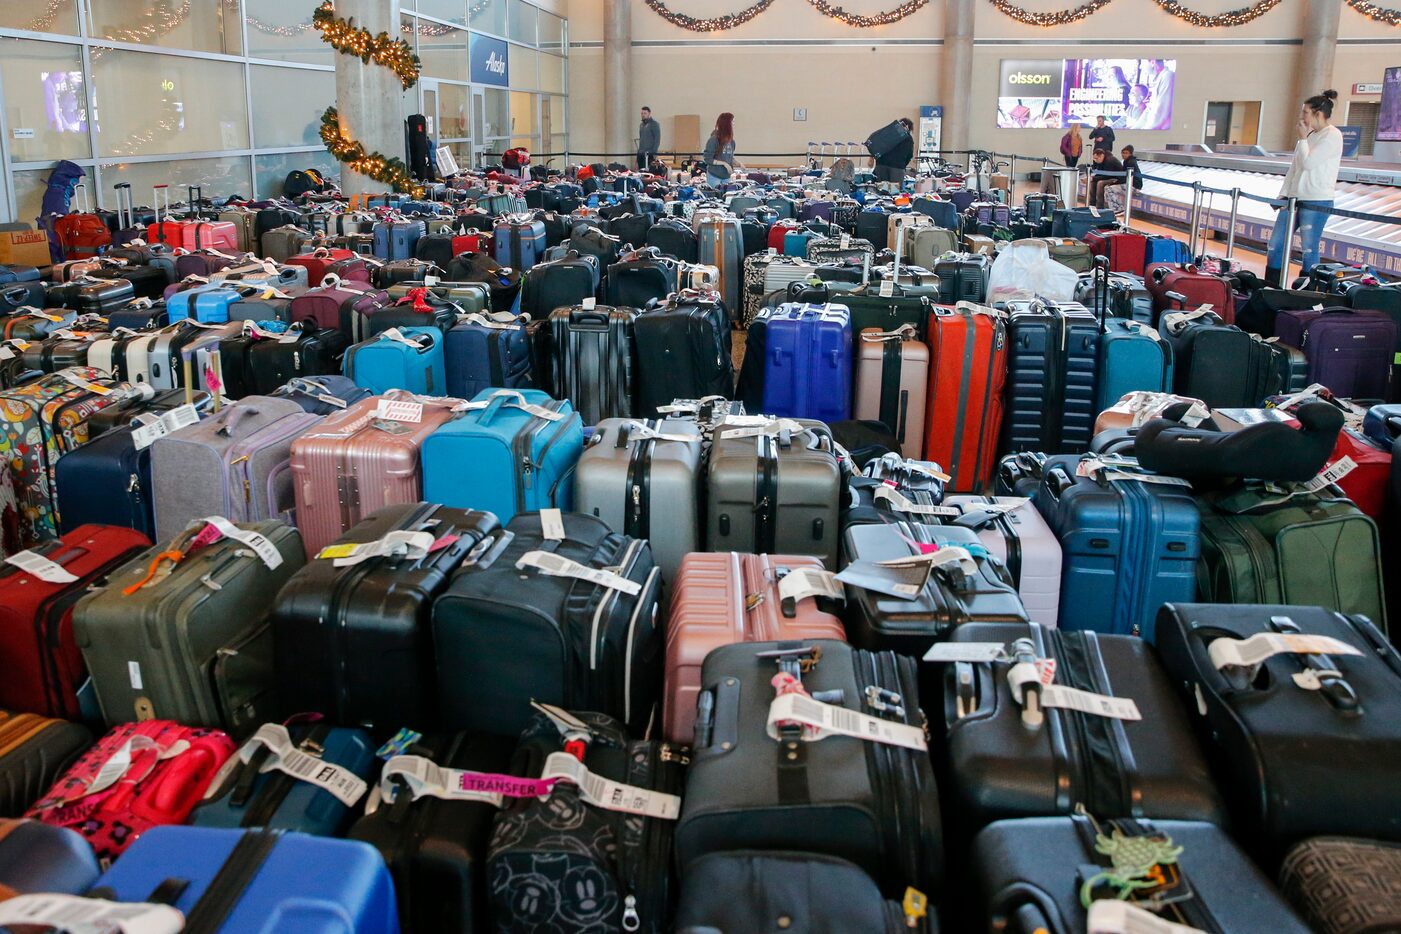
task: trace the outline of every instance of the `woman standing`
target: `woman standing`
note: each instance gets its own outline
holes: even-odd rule
[[[707,170],[707,183],[712,187],[718,187],[729,181],[736,164],[734,156],[735,146],[733,128],[734,114],[727,112],[720,114],[705,146],[702,158]]]
[[[1072,123],[1070,128],[1063,136],[1060,143],[1060,151],[1067,167],[1076,168],[1083,151],[1084,140],[1080,133],[1080,123]]]
[[[1279,193],[1281,199],[1295,198],[1294,228],[1299,230],[1302,244],[1301,273],[1306,276],[1319,259],[1319,246],[1328,215],[1324,211],[1332,207],[1343,148],[1342,133],[1329,122],[1338,93],[1334,90],[1327,90],[1304,101],[1296,128],[1299,138],[1294,151],[1291,165]],[[1292,235],[1281,215],[1275,222],[1268,249],[1266,280],[1272,284],[1278,283],[1284,268],[1284,255],[1288,237]]]

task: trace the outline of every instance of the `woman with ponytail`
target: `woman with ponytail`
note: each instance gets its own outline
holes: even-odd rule
[[[1304,101],[1296,128],[1299,139],[1294,151],[1291,165],[1279,194],[1280,199],[1296,198],[1294,226],[1300,232],[1302,247],[1301,270],[1305,276],[1319,260],[1319,245],[1328,216],[1324,211],[1332,207],[1343,149],[1342,133],[1329,122],[1338,93],[1334,90],[1327,90]],[[1274,225],[1267,256],[1267,280],[1272,284],[1278,282],[1283,269],[1286,243],[1293,230],[1287,230],[1281,215]]]

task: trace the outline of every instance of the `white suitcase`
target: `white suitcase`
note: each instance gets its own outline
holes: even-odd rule
[[[1048,627],[1057,627],[1062,573],[1062,550],[1060,542],[1032,503],[1028,500],[1006,513],[990,514],[983,508],[988,504],[1012,502],[1017,498],[968,495],[948,495],[943,500],[943,505],[959,508],[965,518],[982,512],[988,518],[974,530],[991,554],[1007,566],[1031,620]]]

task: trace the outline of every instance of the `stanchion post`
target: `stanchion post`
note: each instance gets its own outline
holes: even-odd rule
[[[1296,199],[1291,197],[1287,199],[1282,218],[1277,217],[1276,224],[1282,219],[1285,224],[1286,235],[1284,239],[1282,261],[1278,273],[1279,279],[1276,285],[1282,289],[1288,288],[1289,270],[1291,259],[1293,234],[1297,205]]]
[[[1241,190],[1237,187],[1231,189],[1231,203],[1225,255],[1227,261],[1232,260],[1236,234],[1236,228]]]
[[[1132,216],[1132,204],[1134,192],[1132,173],[1127,170],[1124,182],[1125,198],[1125,210],[1123,226],[1126,230],[1130,228]]]
[[[1200,181],[1192,182],[1193,200],[1189,223],[1189,253],[1195,262],[1198,251],[1201,217],[1201,208],[1202,186]]]

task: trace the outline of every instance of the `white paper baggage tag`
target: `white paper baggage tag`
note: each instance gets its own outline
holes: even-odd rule
[[[945,546],[931,552],[874,562],[878,567],[915,567],[923,565],[932,570],[954,564],[958,565],[967,574],[977,574],[977,564],[969,550],[959,546]]]
[[[6,563],[14,566],[42,581],[59,584],[76,582],[80,579],[49,558],[29,550],[24,550],[8,556],[4,559]]]
[[[724,440],[732,440],[764,436],[776,436],[785,430],[796,436],[808,430],[795,420],[789,419],[776,419],[760,416],[737,416],[737,418],[759,418],[763,421],[758,424],[749,423],[731,431],[729,427],[734,424],[728,415],[721,424],[725,427]]]
[[[972,663],[990,663],[1006,658],[1005,647],[1002,643],[979,642],[961,643],[944,642],[933,644],[921,659],[926,662],[945,663],[967,662]]]
[[[201,419],[194,404],[185,404],[164,413],[154,420],[146,423],[132,431],[132,439],[135,450],[140,451],[150,446],[155,440],[196,423]]]
[[[587,297],[582,300],[580,307],[585,310],[592,310],[596,308],[597,304],[597,300],[592,297]]]
[[[394,530],[374,542],[351,544],[335,544],[324,547],[315,558],[332,560],[335,567],[353,566],[375,557],[390,556],[417,559],[428,554],[436,540],[431,532],[421,531]]]
[[[495,391],[489,398],[466,403],[455,407],[453,411],[473,411],[487,409],[495,399],[505,399],[504,404],[520,409],[535,417],[544,419],[548,421],[559,421],[566,417],[565,413],[556,411],[531,403],[527,402],[523,394],[517,391],[504,389]]]
[[[565,540],[565,533],[562,516],[562,510],[555,508],[540,509],[540,518],[542,534],[546,540],[561,541]]]
[[[1086,456],[1077,464],[1076,475],[1089,478],[1097,478],[1106,481],[1133,481],[1191,488],[1190,482],[1184,479],[1151,473],[1140,467],[1136,459],[1108,455],[1101,457]]]
[[[994,502],[986,503],[974,503],[964,504],[963,513],[976,512],[985,512],[996,515],[1005,515],[1030,504],[1031,500],[1025,497],[996,497]]]
[[[872,499],[878,503],[887,501],[894,510],[914,515],[923,515],[947,518],[956,518],[962,514],[956,507],[915,503],[894,487],[882,485],[875,488]]]
[[[424,407],[422,403],[410,400],[381,398],[377,403],[373,418],[389,421],[413,424],[420,424],[423,419]]]
[[[240,542],[250,547],[269,569],[275,569],[283,563],[283,558],[275,545],[265,536],[253,530],[240,529],[226,518],[218,516],[211,516],[198,521],[214,526],[223,536]]]
[[[627,444],[636,441],[654,440],[687,443],[698,442],[702,439],[697,435],[671,434],[661,432],[640,422],[631,421],[622,426],[627,428]]]
[[[349,808],[363,797],[368,788],[365,781],[348,770],[301,751],[292,740],[287,727],[274,723],[268,723],[261,726],[238,751],[237,756],[245,765],[251,761],[259,746],[267,748],[271,754],[260,768],[260,772],[279,771],[297,780],[311,784],[329,793]]]
[[[531,551],[522,556],[516,563],[518,570],[529,567],[549,576],[567,577],[587,581],[596,585],[616,590],[631,596],[636,596],[642,591],[642,585],[610,571],[592,568],[556,554],[540,551]]]
[[[500,319],[490,318],[479,313],[472,313],[462,317],[460,321],[493,330],[515,330],[521,326],[521,322],[514,316]]]
[[[878,295],[882,298],[889,298],[893,296],[894,292],[894,282],[888,278],[880,282],[878,289]]]
[[[897,341],[911,341],[916,340],[916,331],[913,325],[906,324],[893,331],[883,331],[872,334],[862,332],[860,338],[863,342],[878,343]]]
[[[1322,393],[1328,391],[1324,384],[1314,383],[1299,391],[1287,396],[1274,404],[1274,408],[1286,410],[1290,409],[1304,401],[1320,401]]]
[[[777,589],[781,600],[792,599],[797,602],[810,597],[814,598],[823,597],[841,601],[846,598],[843,586],[834,573],[818,568],[799,568],[791,570],[778,580]]]
[[[73,385],[102,396],[110,394],[114,389],[108,387],[100,386],[83,376],[74,368],[66,368],[56,373],[63,379]]]
[[[378,334],[378,339],[383,340],[387,340],[401,343],[411,347],[417,350],[422,350],[423,346],[419,341],[406,335],[396,327],[392,327]]]
[[[1253,668],[1267,659],[1279,654],[1318,654],[1359,656],[1364,654],[1352,645],[1332,637],[1297,633],[1283,633],[1261,632],[1244,639],[1218,638],[1212,641],[1208,647],[1208,656],[1217,670],[1229,667]]]
[[[441,767],[426,758],[418,756],[394,756],[383,766],[378,791],[385,802],[392,804],[400,791],[406,791],[413,800],[423,797],[433,797],[445,800],[471,801],[489,804],[499,808],[504,802],[503,794],[474,790],[462,781],[460,771]]]
[[[17,356],[16,352],[7,344],[2,344],[0,347],[0,361],[12,359]]]
[[[1328,466],[1315,477],[1300,486],[1302,491],[1311,493],[1316,492],[1336,483],[1356,469],[1356,463],[1348,456],[1344,456],[1334,463]]]
[[[883,719],[821,702],[797,693],[790,693],[776,697],[770,707],[766,726],[768,735],[775,740],[780,738],[778,722],[791,721],[816,729],[815,735],[804,730],[804,741],[819,741],[830,735],[842,735],[873,742],[921,751],[927,751],[927,742],[921,727]]]
[[[1089,906],[1086,934],[1206,934],[1200,929],[1168,921],[1128,901],[1107,898],[1094,901]]]
[[[0,927],[33,926],[52,929],[63,934],[177,934],[185,929],[185,916],[172,906],[149,903],[126,903],[62,894],[27,894],[16,896],[0,903]]]
[[[1043,685],[1041,696],[1041,706],[1073,710],[1091,715],[1114,719],[1137,721],[1143,719],[1134,701],[1128,698],[1112,697],[1057,684]]]
[[[567,752],[554,752],[546,760],[541,779],[547,781],[567,780],[577,786],[583,799],[588,803],[608,810],[667,820],[679,819],[681,803],[679,796],[620,783],[592,773],[583,763]]]
[[[773,419],[769,416],[759,414],[753,415],[727,412],[718,423],[718,427],[750,427],[768,425]]]

